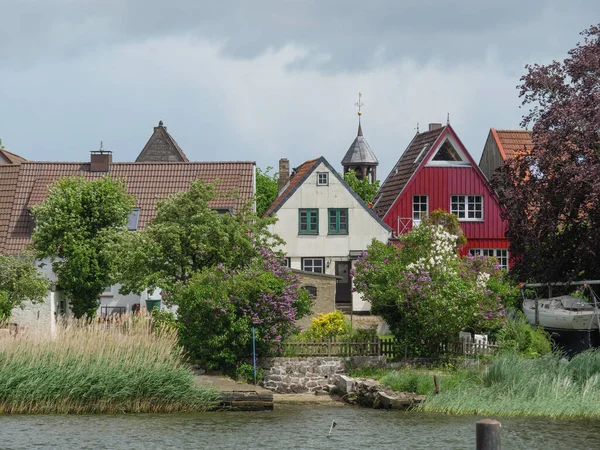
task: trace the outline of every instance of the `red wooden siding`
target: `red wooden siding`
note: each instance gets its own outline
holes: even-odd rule
[[[398,233],[398,218],[412,218],[412,207],[413,195],[428,195],[429,206],[429,213],[439,208],[450,212],[450,195],[481,195],[483,199],[483,222],[466,221],[460,222],[464,233],[468,240],[466,251],[470,248],[508,248],[508,241],[505,237],[506,223],[501,220],[499,204],[493,193],[473,167],[441,167],[423,167],[409,182],[393,205],[384,217],[384,221]]]

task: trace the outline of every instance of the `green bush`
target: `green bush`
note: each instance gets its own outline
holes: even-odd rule
[[[253,364],[245,363],[240,363],[237,367],[235,373],[235,379],[239,382],[245,382],[249,384],[254,384],[254,368]],[[256,372],[256,383],[258,384],[264,380],[264,371],[261,367],[257,367]]]
[[[549,334],[541,327],[534,327],[527,322],[522,313],[518,312],[517,317],[508,321],[504,328],[503,328],[496,333],[496,338],[501,350],[511,352],[517,352],[529,357],[536,357],[550,353],[552,350],[552,343]]]

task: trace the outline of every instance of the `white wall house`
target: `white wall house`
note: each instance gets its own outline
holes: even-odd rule
[[[370,304],[362,300],[361,295],[352,291],[352,281],[350,272],[353,266],[353,262],[370,243],[374,238],[386,243],[391,235],[391,229],[376,216],[373,212],[354,192],[325,158],[321,157],[307,162],[298,167],[264,215],[275,216],[279,219],[270,230],[280,236],[285,242],[281,249],[287,255],[289,267],[306,271],[330,274],[338,276],[336,291],[336,307],[347,311],[366,312],[370,311]],[[285,176],[284,172],[289,166],[287,160],[280,160],[280,178]]]

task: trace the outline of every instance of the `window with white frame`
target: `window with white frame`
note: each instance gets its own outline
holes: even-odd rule
[[[317,175],[317,185],[320,186],[327,186],[328,184],[328,175],[330,175],[326,172],[318,172]]]
[[[451,213],[457,215],[458,219],[462,221],[466,221],[470,220],[475,221],[483,221],[483,196],[479,195],[451,195]]]
[[[324,258],[302,258],[302,269],[303,271],[319,273],[324,273]]]
[[[113,295],[113,286],[109,286],[105,288],[101,295],[101,297],[112,297]]]
[[[479,255],[497,258],[499,266],[504,269],[508,269],[508,250],[504,248],[473,248],[469,250],[471,255]]]
[[[419,223],[423,218],[427,216],[428,212],[428,195],[413,195],[413,207],[412,218],[414,222]]]

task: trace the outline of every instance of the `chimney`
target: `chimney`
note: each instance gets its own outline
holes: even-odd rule
[[[442,124],[440,123],[430,123],[429,126],[429,131],[437,130],[442,128]]]
[[[162,120],[160,120],[158,126],[159,127],[154,127],[154,132],[156,132],[160,129],[164,129],[166,132],[167,128],[166,125],[165,127]]]
[[[279,160],[279,170],[278,187],[278,191],[281,192],[285,186],[289,181],[290,176],[289,171],[289,161],[286,157]]]
[[[90,172],[108,172],[112,163],[112,152],[102,148],[102,142],[99,150],[91,151],[91,157]]]

